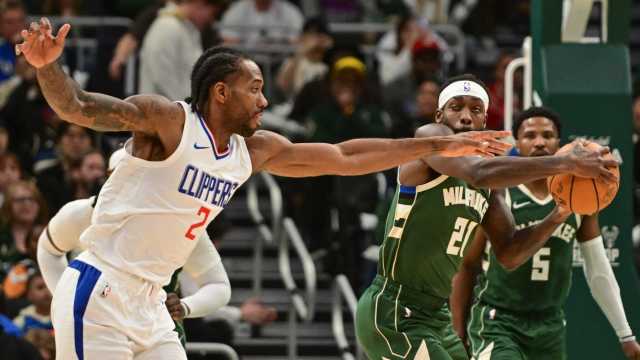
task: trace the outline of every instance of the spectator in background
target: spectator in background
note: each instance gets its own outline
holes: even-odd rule
[[[2,359],[21,360],[41,360],[42,358],[35,347],[21,337],[23,335],[18,327],[14,325],[12,321],[6,316],[6,311],[3,292],[0,287],[0,350],[2,354]]]
[[[46,224],[47,218],[47,209],[42,196],[39,190],[33,182],[20,180],[9,186],[6,192],[6,198],[1,210],[2,219],[2,223],[0,227],[0,278],[3,278],[13,264],[28,257],[28,240],[33,231],[36,226]]]
[[[388,32],[381,38],[376,47],[376,57],[379,63],[378,71],[380,80],[383,86],[387,85],[400,78],[405,77],[412,72],[413,47],[418,43],[427,44],[442,51],[446,50],[447,46],[445,41],[439,37],[436,33],[431,30],[426,22],[420,21],[410,14],[407,14],[400,17],[394,29]]]
[[[140,92],[163,95],[172,100],[182,100],[190,94],[190,77],[193,65],[203,51],[201,35],[201,30],[211,26],[216,16],[222,8],[224,1],[218,0],[184,0],[178,4],[170,2],[161,10],[145,36],[140,53]]]
[[[50,313],[52,295],[46,285],[40,272],[35,272],[29,277],[27,285],[27,299],[31,305],[28,306],[21,310],[18,316],[13,320],[14,324],[20,328],[25,335],[32,329],[38,329],[53,330],[53,326],[51,322]]]
[[[36,164],[34,168],[36,176],[38,187],[43,190],[49,208],[52,213],[56,212],[65,204],[75,198],[75,187],[78,173],[73,174],[79,167],[83,157],[92,147],[92,141],[90,130],[76,125],[64,122],[60,126],[58,134],[57,155],[55,159],[44,160]]]
[[[318,104],[311,112],[309,118],[309,125],[312,130],[311,141],[335,143],[359,137],[386,137],[389,121],[388,115],[379,107],[371,103],[364,103],[362,96],[365,91],[366,67],[358,58],[347,56],[338,60],[333,66],[330,78],[330,98]]]
[[[435,122],[435,113],[438,108],[437,103],[440,90],[440,84],[436,81],[431,79],[423,81],[419,86],[416,98],[416,108],[414,125],[413,130],[414,131],[420,126]]]
[[[5,296],[8,301],[8,308],[17,308],[17,312],[28,305],[28,302],[20,301],[21,298],[27,301],[26,297],[28,286],[28,281],[32,274],[38,271],[37,256],[37,242],[44,228],[42,225],[35,225],[27,238],[27,257],[14,265],[9,271],[2,284],[4,290]]]
[[[225,43],[242,43],[246,45],[253,45],[277,43],[292,43],[296,41],[303,26],[304,18],[299,9],[294,5],[284,0],[240,0],[233,3],[223,15],[221,35]]]
[[[9,186],[14,183],[21,179],[23,174],[22,168],[19,162],[17,157],[11,153],[7,153],[0,156],[0,205],[4,204],[5,196],[6,192]]]
[[[10,142],[9,141],[9,135],[7,130],[5,126],[0,124],[0,156],[7,154]]]
[[[437,84],[439,76],[441,73],[441,52],[436,42],[426,39],[416,41],[412,48],[412,61],[411,72],[397,79],[383,87],[384,104],[391,113],[392,125],[391,136],[396,137],[412,136],[413,133],[412,126],[413,119],[417,116],[416,97],[420,85],[428,80]]]
[[[305,84],[323,76],[328,72],[328,65],[323,62],[324,57],[326,53],[333,45],[333,39],[329,31],[326,23],[322,18],[316,17],[306,21],[303,28],[303,32],[298,42],[296,53],[291,57],[285,60],[280,69],[277,78],[277,85],[287,98],[292,98],[296,96]]]
[[[26,333],[25,338],[27,341],[37,348],[43,360],[54,360],[56,352],[55,351],[55,339],[52,331],[44,329],[32,328]]]
[[[20,31],[24,28],[26,20],[26,13],[24,8],[20,1],[14,0],[4,0],[0,7],[0,33],[2,37],[0,44],[0,83],[9,79],[15,72],[16,57],[15,52],[15,44],[21,40],[20,35]]]
[[[494,71],[494,81],[488,85],[489,93],[491,100],[487,115],[487,128],[494,130],[504,130],[504,106],[505,70],[509,63],[516,58],[512,54],[502,53],[498,59]],[[522,79],[520,72],[516,72],[514,79],[514,89],[521,89]],[[513,98],[514,113],[520,109],[520,98],[518,93],[516,91]]]
[[[83,199],[97,194],[106,180],[106,163],[104,157],[100,151],[96,150],[91,150],[84,155],[81,161],[78,173],[75,190],[75,199]]]
[[[11,139],[10,147],[11,151],[17,154],[24,168],[31,173],[33,166],[33,161],[40,156],[40,152],[50,150],[54,142],[55,130],[60,121],[42,95],[36,76],[35,68],[28,64],[24,58],[19,57],[16,64],[16,75],[17,81],[16,85],[7,96],[6,102],[0,111],[0,115],[5,123]]]
[[[429,21],[430,23],[443,24],[448,22],[448,11],[451,0],[403,0],[403,2],[410,12],[418,18]]]

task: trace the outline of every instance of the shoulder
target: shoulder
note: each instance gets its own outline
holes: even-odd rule
[[[60,226],[64,227],[77,220],[80,219],[91,216],[93,212],[93,198],[86,199],[83,199],[72,201],[64,205],[49,222],[49,228],[51,229]]]
[[[125,101],[135,105],[144,117],[151,119],[168,120],[177,121],[178,124],[182,124],[186,116],[186,114],[182,106],[177,102],[172,101],[165,97],[160,95],[150,94],[140,94],[131,96],[125,99]]]
[[[292,144],[287,138],[274,132],[263,130],[259,130],[252,136],[244,140],[251,158],[252,166],[255,172],[261,171],[265,163],[278,154],[287,148]]]
[[[454,134],[452,130],[448,127],[444,125],[433,123],[435,124],[429,124],[422,126],[415,131],[415,137],[422,137],[441,136],[450,135]]]

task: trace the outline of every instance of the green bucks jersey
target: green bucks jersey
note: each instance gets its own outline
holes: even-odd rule
[[[506,271],[498,262],[488,243],[483,264],[484,271],[476,288],[476,297],[482,301],[495,307],[520,312],[531,312],[553,310],[561,308],[568,294],[571,282],[571,273],[573,250],[573,245],[580,222],[580,215],[572,215],[556,229],[551,237],[541,249],[530,259],[515,270],[510,272]],[[542,221],[556,206],[550,194],[545,200],[536,199],[524,185],[507,190],[506,201],[512,211],[518,230],[534,225]]]
[[[452,278],[458,269],[468,244],[488,208],[489,191],[476,189],[458,179],[443,175],[427,183],[416,187],[406,186],[399,186],[391,205],[386,222],[385,237],[381,247],[377,273],[403,285],[445,299],[450,295]]]

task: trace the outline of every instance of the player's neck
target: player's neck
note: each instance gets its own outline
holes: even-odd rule
[[[530,182],[524,184],[530,191],[533,195],[540,199],[542,199],[546,198],[549,194],[548,188],[546,183],[546,179],[542,178],[544,179],[541,179]]]
[[[212,109],[211,109],[205,118],[205,122],[213,137],[217,148],[216,150],[219,152],[225,152],[228,146],[231,136],[234,132],[228,129],[224,125],[224,118],[223,114]]]

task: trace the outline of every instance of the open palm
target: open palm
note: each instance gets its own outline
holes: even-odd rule
[[[28,30],[22,30],[21,35],[23,39],[22,43],[16,45],[16,52],[18,55],[23,54],[28,62],[36,68],[40,68],[57,60],[60,56],[63,50],[65,40],[71,28],[69,24],[64,24],[59,30],[57,36],[53,36],[51,24],[47,18],[43,18],[38,22],[32,22]]]
[[[470,131],[453,135],[443,137],[443,147],[440,153],[441,156],[449,157],[477,155],[489,157],[497,155],[504,155],[506,151],[510,149],[512,145],[508,143],[498,140],[512,134],[508,131]]]

